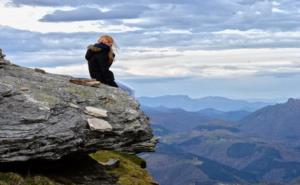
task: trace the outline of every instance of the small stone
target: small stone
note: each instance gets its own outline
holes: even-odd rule
[[[73,108],[79,109],[80,107],[77,105],[73,103],[69,103],[69,106]]]
[[[85,83],[89,86],[95,87],[99,87],[101,83],[98,81],[89,81],[91,82],[87,82]]]
[[[120,166],[120,160],[118,159],[109,159],[109,161],[105,162],[97,162],[106,168],[107,169],[111,169],[116,168]]]
[[[36,68],[35,67],[34,71],[39,73],[46,74],[46,71],[42,69]]]
[[[21,87],[20,90],[23,91],[29,91],[29,88],[25,87]]]
[[[111,124],[110,124],[106,121],[101,119],[91,118],[93,119],[89,119],[87,120],[91,130],[104,131],[102,132],[107,131],[112,131],[112,127]]]
[[[84,112],[89,115],[96,117],[107,117],[107,110],[106,110],[99,108],[88,106],[84,108],[86,109],[85,110]]]
[[[95,87],[99,87],[101,83],[98,81],[94,79],[88,79],[78,78],[75,78],[68,80],[72,83],[79,85],[88,86]]]

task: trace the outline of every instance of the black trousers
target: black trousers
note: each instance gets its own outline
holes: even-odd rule
[[[92,60],[90,61],[88,61],[88,65],[89,69],[90,77],[97,80],[98,81],[107,85],[115,87],[118,87],[117,83],[115,81],[113,72],[109,70],[109,68],[104,64],[98,61]]]

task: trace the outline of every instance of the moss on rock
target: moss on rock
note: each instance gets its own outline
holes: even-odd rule
[[[35,96],[35,97],[37,100],[38,101],[47,103],[48,106],[53,107],[61,101],[57,98],[53,96],[51,96],[47,94],[38,94],[36,95]]]
[[[76,96],[87,97],[92,97],[96,95],[91,91],[91,90],[87,88],[85,90],[83,87],[79,87],[72,85],[73,86],[69,86],[64,88],[65,92],[71,93],[72,94]]]
[[[111,173],[118,175],[119,179],[118,180],[118,184],[123,185],[152,185],[157,184],[154,180],[148,173],[145,169],[141,168],[145,165],[145,161],[137,156],[113,151],[99,151],[93,154],[90,154],[91,157],[98,161],[102,162],[106,162],[111,158],[120,160],[120,165],[119,167],[107,170],[110,174]]]
[[[128,154],[114,151],[109,151],[103,150],[89,155],[90,157],[87,156],[90,160],[97,164],[96,161],[104,163],[111,159],[117,159],[120,161],[120,165],[117,167],[108,169],[104,169],[106,173],[118,178],[117,184],[122,185],[157,185],[157,184],[144,168],[146,166],[146,162],[141,158],[137,156],[132,154]],[[8,172],[0,172],[0,185],[74,185],[72,179],[68,176],[59,172],[54,174],[50,173],[37,174],[33,170],[31,175],[23,175],[27,173],[23,171],[22,173]],[[79,171],[84,171],[87,169],[80,168]]]
[[[29,176],[23,177],[20,175],[19,174],[10,172],[6,173],[0,172],[0,185],[63,185],[60,183],[58,183],[52,180],[47,177],[41,176]]]

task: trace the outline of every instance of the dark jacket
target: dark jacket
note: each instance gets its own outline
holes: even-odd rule
[[[98,43],[93,45],[88,46],[88,48],[85,56],[86,60],[88,60],[89,71],[91,78],[95,79],[103,83],[114,87],[118,87],[118,86],[115,81],[113,71],[112,73],[109,69],[112,64],[112,62],[110,62],[108,54],[110,50],[110,47],[102,43]]]

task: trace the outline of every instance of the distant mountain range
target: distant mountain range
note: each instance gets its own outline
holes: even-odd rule
[[[142,157],[148,161],[148,167],[155,179],[160,179],[160,184],[165,185],[217,185],[221,182],[226,182],[227,185],[243,184],[254,183],[259,182],[253,174],[247,172],[243,172],[222,164],[194,154],[188,153],[184,153],[179,149],[175,146],[164,144],[159,144],[156,153],[150,154],[143,154]]]
[[[207,108],[209,109],[204,109],[196,112],[211,119],[219,119],[229,121],[238,121],[243,118],[250,114],[252,112],[248,111],[241,110],[233,111],[222,111],[211,108]]]
[[[149,169],[162,184],[175,184],[180,181],[182,185],[197,184],[214,184],[219,181],[226,184],[237,183],[268,182],[262,184],[299,184],[300,178],[300,100],[296,99],[290,99],[285,103],[266,106],[254,112],[240,111],[222,111],[210,108],[192,112],[184,110],[180,108],[153,107],[142,106],[142,109],[149,115],[155,134],[160,137],[161,143],[156,153],[147,155],[146,159],[149,165]],[[226,170],[228,178],[235,177],[233,181],[229,181],[223,176],[221,172],[212,173],[221,169],[221,171]],[[157,166],[164,162],[172,163],[160,170]],[[199,163],[208,165],[199,167]],[[214,164],[205,162],[209,160]],[[165,176],[159,176],[162,172]],[[193,157],[198,160],[192,161]],[[186,174],[183,176],[179,174]]]
[[[151,123],[157,127],[158,125],[165,129],[175,132],[183,132],[191,130],[201,125],[213,124],[217,123],[218,125],[222,123],[225,126],[231,126],[232,124],[237,125],[236,121],[238,121],[243,118],[252,113],[251,112],[243,111],[232,111],[226,112],[213,109],[206,109],[195,112],[187,111],[183,109],[177,108],[167,108],[162,106],[158,107],[154,107],[142,106],[142,108],[147,114],[150,118]]]
[[[244,132],[251,135],[268,139],[277,140],[286,140],[291,142],[300,141],[300,100],[291,98],[285,103],[267,106],[247,116],[240,121],[240,129]]]
[[[254,111],[267,105],[271,104],[272,103],[260,102],[251,102],[243,100],[235,100],[227,98],[221,97],[207,97],[195,99],[185,95],[164,95],[166,96],[152,97],[139,97],[138,99],[141,104],[146,106],[155,107],[163,106],[169,108],[180,108],[184,109],[188,111],[197,111],[205,109],[213,109],[223,111]]]
[[[150,117],[150,121],[155,125],[159,125],[171,131],[176,132],[181,132],[193,129],[195,127],[210,120],[209,118],[203,115],[197,113],[186,111],[182,109],[176,108],[178,109],[170,109],[163,107],[155,107],[157,108],[142,106],[142,108]]]

